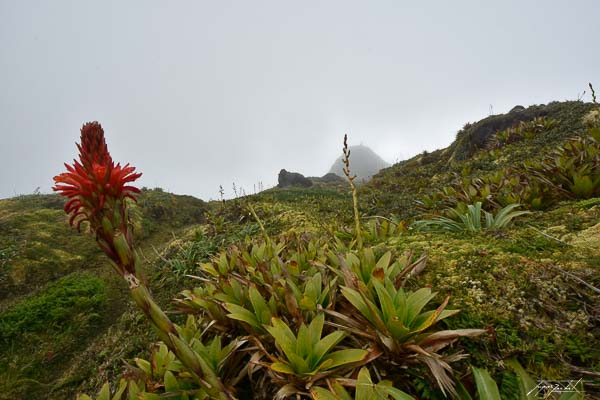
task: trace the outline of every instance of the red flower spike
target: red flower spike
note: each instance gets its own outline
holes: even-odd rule
[[[77,145],[80,152],[80,158],[81,164],[89,170],[91,170],[94,164],[101,165],[108,165],[113,161],[108,151],[104,136],[104,132],[101,126],[97,121],[85,123],[81,129],[81,145]]]
[[[104,208],[109,204],[113,204],[124,201],[126,196],[135,200],[134,194],[140,193],[140,189],[127,184],[138,179],[143,174],[135,172],[135,168],[127,164],[122,167],[119,163],[115,166],[106,144],[102,127],[98,122],[90,122],[83,125],[81,129],[81,143],[76,145],[79,151],[79,160],[74,160],[72,165],[64,163],[67,171],[54,177],[55,184],[53,190],[70,199],[65,206],[65,212],[71,214],[70,224],[79,227],[83,221],[90,220],[97,216],[102,216]],[[95,231],[94,222],[91,226]]]

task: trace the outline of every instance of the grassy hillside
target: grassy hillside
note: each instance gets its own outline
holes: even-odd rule
[[[107,259],[98,249],[89,233],[80,234],[69,226],[63,209],[64,200],[57,195],[29,195],[0,201],[0,364],[0,398],[12,399],[25,398],[69,398],[82,381],[94,380],[101,362],[107,362],[109,368],[121,368],[119,358],[129,353],[134,354],[145,348],[145,343],[152,335],[142,335],[141,322],[131,310],[128,294],[122,282],[114,277]],[[140,251],[148,260],[147,274],[152,277],[156,275],[153,262],[157,257],[156,249],[160,250],[176,235],[190,226],[203,222],[206,203],[189,196],[177,196],[157,190],[145,190],[140,196],[132,211]],[[120,348],[118,354],[110,354],[106,351],[115,345]],[[128,329],[138,329],[140,337],[132,336]],[[176,290],[167,288],[172,296]]]
[[[366,364],[374,383],[386,378],[397,388],[419,399],[444,399],[435,377],[410,346],[430,334],[425,330],[405,343],[353,306],[351,289],[378,300],[372,303],[390,313],[376,280],[384,282],[387,291],[396,293],[399,266],[412,266],[415,272],[400,277],[406,292],[438,292],[425,313],[441,309],[449,295],[447,307],[461,312],[436,323],[438,330],[485,329],[482,335],[450,341],[439,359],[452,361],[454,383],[472,394],[477,391],[472,366],[487,369],[498,384],[502,399],[518,398],[519,382],[510,362],[518,361],[534,380],[584,379],[587,399],[600,397],[600,199],[581,176],[596,176],[600,163],[591,162],[576,171],[579,184],[571,194],[551,177],[546,179],[552,190],[544,191],[540,183],[521,179],[528,171],[542,176],[548,158],[577,135],[594,161],[596,142],[584,138],[588,131],[582,120],[594,106],[579,102],[565,102],[514,110],[464,127],[448,148],[421,155],[387,168],[359,190],[362,249],[357,244],[350,191],[337,183],[309,188],[272,189],[252,196],[207,204],[187,196],[176,196],[156,190],[143,192],[131,212],[146,273],[157,300],[189,334],[211,344],[210,349],[233,342],[235,350],[215,367],[224,383],[235,387],[240,398],[273,398],[279,390],[309,398],[305,374],[294,375],[272,359],[291,363],[266,329],[275,315],[299,333],[326,311],[325,333],[334,335],[342,328],[347,333],[336,349],[351,349],[371,357]],[[140,313],[131,306],[122,283],[117,280],[90,238],[70,230],[61,209],[63,202],[55,196],[27,196],[0,201],[0,341],[0,398],[63,399],[82,392],[95,393],[106,380],[116,383],[123,372],[147,391],[165,395],[166,388],[193,387],[189,375],[164,360],[167,355],[150,344],[157,339]],[[415,219],[451,216],[465,212],[464,201],[482,201],[484,209],[496,216],[505,205],[507,188],[515,188],[528,211],[503,228],[454,232],[420,231],[412,224]],[[352,379],[366,379],[352,363],[343,373],[352,394]],[[325,390],[326,381],[316,374],[314,385]],[[540,191],[533,194],[521,189],[535,184]],[[254,365],[252,378],[244,374],[248,365]],[[150,370],[136,356],[152,361]],[[463,350],[468,358],[452,357]]]
[[[583,134],[585,130],[581,119],[594,108],[593,104],[578,102],[556,102],[545,105],[533,106],[521,111],[517,109],[506,114],[494,115],[475,123],[468,123],[456,135],[456,140],[447,148],[421,154],[385,169],[378,174],[364,187],[362,193],[365,205],[370,213],[391,213],[407,218],[421,214],[415,202],[423,196],[440,190],[465,178],[471,178],[492,173],[528,160],[536,160],[571,137]],[[541,117],[552,124],[533,129],[521,140],[509,141],[505,146],[498,146],[496,133],[502,132],[511,127],[518,127],[521,121],[532,121],[536,118]]]

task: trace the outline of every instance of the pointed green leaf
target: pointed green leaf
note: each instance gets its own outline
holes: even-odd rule
[[[356,385],[356,389],[355,400],[369,400],[373,399],[374,395],[373,390],[373,384],[368,368],[364,367],[360,369]]]
[[[334,381],[331,385],[333,392],[340,400],[353,400],[346,390],[341,384],[336,381]]]
[[[293,375],[295,374],[295,371],[288,364],[281,362],[276,362],[272,364],[271,363],[270,368],[275,371],[281,373]]]
[[[164,375],[164,380],[165,390],[168,391],[175,391],[179,390],[179,384],[172,372],[168,371],[166,371]]]
[[[391,251],[388,251],[380,258],[375,267],[375,269],[381,268],[385,271],[388,267],[389,266],[392,254]]]
[[[472,396],[469,393],[462,383],[458,381],[455,388],[457,393],[456,399],[459,400],[473,400]]]
[[[410,328],[413,333],[417,333],[423,331],[431,326],[437,321],[440,314],[436,309],[432,311],[424,314],[428,317],[418,318],[416,320]]]
[[[216,368],[219,363],[221,355],[221,336],[215,336],[208,347],[208,353],[206,359],[210,362],[211,366],[216,370]]]
[[[290,329],[284,322],[274,316],[271,320],[272,326],[265,326],[266,330],[271,334],[277,343],[281,348],[289,360],[291,361],[291,357],[295,356],[296,344],[296,337]]]
[[[415,292],[410,294],[407,299],[406,304],[407,308],[407,312],[406,325],[410,326],[414,320],[421,312],[425,305],[435,297],[436,293],[431,293],[431,288],[421,288]]]
[[[130,381],[128,385],[128,398],[131,399],[137,399],[138,394],[140,391],[140,390],[137,385],[134,381]]]
[[[295,353],[302,358],[306,359],[311,352],[313,346],[311,338],[311,333],[308,327],[304,324],[302,324],[299,329],[297,338],[296,345]]]
[[[308,363],[305,359],[294,353],[291,353],[288,358],[290,365],[298,375],[312,374],[314,372],[314,368],[309,367]]]
[[[306,282],[304,294],[315,302],[318,299],[321,293],[322,283],[322,276],[320,273],[316,273],[315,275]]]
[[[492,378],[487,370],[478,368],[472,367],[472,369],[480,399],[491,400],[500,400],[500,396],[498,388],[496,382]]]
[[[339,366],[359,362],[363,360],[368,356],[369,352],[365,350],[359,349],[344,349],[329,354],[324,360],[331,360],[333,363],[329,364],[327,369],[333,369]]]
[[[583,395],[584,393],[582,388],[579,388],[579,391],[575,391],[565,392],[560,395],[559,400],[584,400],[584,396]]]
[[[329,293],[332,288],[335,294],[337,286],[336,285],[337,281],[337,277],[336,277],[328,283],[323,289],[317,301],[320,304],[325,306],[326,304],[326,300],[329,299]]]
[[[388,322],[387,326],[392,337],[398,341],[403,341],[406,335],[410,334],[410,329],[404,325],[400,319],[395,317]]]
[[[392,399],[399,400],[414,400],[413,397],[398,389],[391,386],[392,385],[388,385],[382,384],[385,382],[381,382],[374,386],[376,396],[377,395],[383,399],[388,399],[388,395],[392,397]]]
[[[396,311],[393,304],[392,300],[390,296],[383,286],[381,282],[377,280],[373,280],[373,285],[377,293],[381,308],[383,321],[386,323],[394,317],[396,317]]]
[[[313,400],[340,400],[340,398],[328,390],[325,389],[320,387],[312,387],[310,390],[311,395]]]
[[[396,293],[393,300],[396,311],[396,315],[399,321],[404,325],[408,315],[407,297],[405,291],[401,288],[399,288]]]
[[[320,341],[324,324],[324,313],[321,312],[312,320],[309,326],[309,331],[311,339],[311,345],[314,346]]]
[[[355,290],[349,288],[345,286],[342,286],[341,289],[343,296],[369,321],[374,324],[374,317],[371,312],[369,308],[359,293]]]
[[[110,400],[110,388],[109,383],[105,383],[102,387],[96,399],[97,400]]]
[[[317,365],[325,355],[328,352],[344,338],[346,334],[341,331],[335,331],[328,335],[322,339],[315,345],[310,359],[311,365]]]
[[[227,317],[237,320],[242,321],[247,323],[253,327],[258,329],[262,331],[263,327],[262,326],[255,315],[251,312],[243,307],[237,305],[232,303],[225,303],[224,306],[231,314],[227,314]]]
[[[286,283],[296,299],[298,299],[302,297],[302,293],[300,289],[298,287],[292,280],[293,279],[286,279]]]
[[[317,304],[314,298],[304,295],[303,295],[299,303],[299,306],[301,310],[311,311],[316,309],[317,305]]]
[[[270,310],[265,300],[255,286],[251,286],[249,290],[249,295],[250,301],[254,310],[254,313],[257,317],[258,321],[262,324],[268,324],[270,320],[271,316]]]
[[[522,399],[535,399],[536,395],[532,391],[537,385],[536,383],[516,359],[511,359],[506,361],[506,364],[515,372],[517,376]]]
[[[152,371],[151,364],[146,360],[139,358],[134,358],[134,361],[138,367],[139,368],[149,377],[153,376],[152,375]]]
[[[413,322],[413,326],[417,327],[422,325],[426,321],[430,319],[432,315],[437,315],[437,310],[425,311],[427,312],[422,313],[415,318]],[[444,310],[437,316],[437,319],[433,322],[436,322],[455,315],[461,311],[459,310]]]
[[[362,264],[362,268],[364,280],[366,283],[370,278],[371,272],[373,271],[375,264],[375,255],[372,248],[368,247],[363,250],[364,259]]]
[[[123,399],[122,398],[123,394],[127,388],[127,382],[125,379],[121,379],[119,385],[119,387],[117,391],[114,395],[112,399],[113,400],[125,400]]]

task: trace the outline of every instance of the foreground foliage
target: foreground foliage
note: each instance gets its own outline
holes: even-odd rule
[[[516,217],[530,213],[526,211],[513,211],[521,205],[518,204],[512,204],[505,207],[498,211],[496,215],[493,214],[482,209],[482,203],[477,201],[476,205],[467,205],[467,212],[463,214],[454,210],[450,210],[449,213],[454,219],[441,216],[434,217],[430,219],[417,220],[412,224],[416,229],[425,231],[476,232],[483,230],[499,230],[507,226]]]
[[[365,194],[357,211],[371,215],[352,225],[352,200],[348,194],[321,189],[275,190],[233,202],[211,204],[207,224],[198,224],[176,234],[153,266],[150,282],[157,295],[178,285],[193,286],[177,298],[174,328],[184,348],[190,348],[234,396],[242,398],[403,398],[442,399],[454,390],[459,398],[485,398],[491,393],[502,398],[522,398],[522,375],[507,360],[518,359],[534,380],[583,377],[587,390],[594,391],[594,374],[599,371],[597,298],[593,288],[597,287],[599,199],[572,201],[576,196],[566,196],[568,203],[541,203],[546,212],[520,216],[520,223],[489,234],[465,235],[460,232],[431,233],[405,229],[408,224],[390,213],[392,206],[380,215],[372,215],[381,203]],[[153,344],[148,352],[122,353],[128,339],[147,340],[146,325],[132,313],[127,313],[130,323],[118,322],[124,334],[82,353],[94,367],[80,376],[87,381],[80,391],[97,391],[107,376],[116,383],[116,369],[107,369],[105,360],[121,366],[120,357],[128,360],[123,380],[116,386],[104,385],[98,399],[148,398],[204,398],[211,396],[166,344]],[[507,141],[488,147],[498,158],[532,148],[550,135],[558,137],[566,118],[552,118],[548,124],[537,120],[534,135],[526,132],[533,123],[509,134]],[[137,236],[142,237],[159,229],[159,223],[149,223],[143,207],[149,207],[156,220],[170,221],[183,214],[170,205],[172,197],[160,191],[151,191],[153,200],[128,205]],[[472,157],[457,162],[459,177],[474,178],[486,157],[482,150],[475,148]],[[19,256],[19,242],[0,249],[0,264],[15,268],[12,260]],[[437,154],[423,156],[423,164],[415,170],[435,183],[439,177],[428,175]],[[483,200],[479,212],[482,229],[486,223],[486,212],[496,216],[500,208]],[[0,387],[14,386],[18,379],[11,367],[0,376]],[[180,207],[197,222],[203,218],[191,204]],[[54,368],[64,358],[56,357],[48,364],[33,364],[33,369]],[[475,210],[477,200],[451,211],[465,214]],[[554,144],[539,152],[539,161],[556,148]],[[507,205],[520,200],[507,188]],[[430,210],[446,216],[444,207],[434,204]],[[428,257],[415,257],[410,251],[427,252]],[[409,187],[419,182],[409,179],[403,180]],[[478,338],[456,340],[470,333]],[[56,392],[49,398],[67,398]],[[95,382],[83,377],[96,374]],[[362,238],[363,248],[358,245],[357,235]],[[250,199],[254,213],[246,206]]]

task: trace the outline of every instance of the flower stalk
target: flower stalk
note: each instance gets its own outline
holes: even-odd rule
[[[226,400],[234,398],[231,392],[226,388],[208,362],[195,352],[185,340],[180,337],[175,325],[154,301],[137,268],[137,260],[134,249],[133,228],[128,215],[127,198],[136,201],[135,195],[140,193],[139,189],[128,184],[139,178],[143,174],[135,172],[135,167],[114,163],[107,148],[102,127],[97,121],[83,124],[81,131],[81,143],[77,145],[79,152],[79,160],[74,160],[73,165],[65,164],[67,171],[54,177],[55,185],[53,189],[69,199],[64,208],[65,212],[70,215],[69,223],[80,231],[82,223],[87,222],[99,246],[109,258],[114,269],[127,283],[134,301],[154,326],[159,337],[187,368],[198,382],[212,398]]]
[[[352,192],[353,203],[353,207],[355,226],[355,231],[357,243],[358,248],[361,249],[363,247],[362,236],[360,226],[360,218],[358,209],[358,205],[357,190],[353,180],[358,176],[350,174],[350,155],[351,151],[348,147],[347,140],[347,134],[344,135],[343,160],[344,165],[343,171],[349,182]]]

